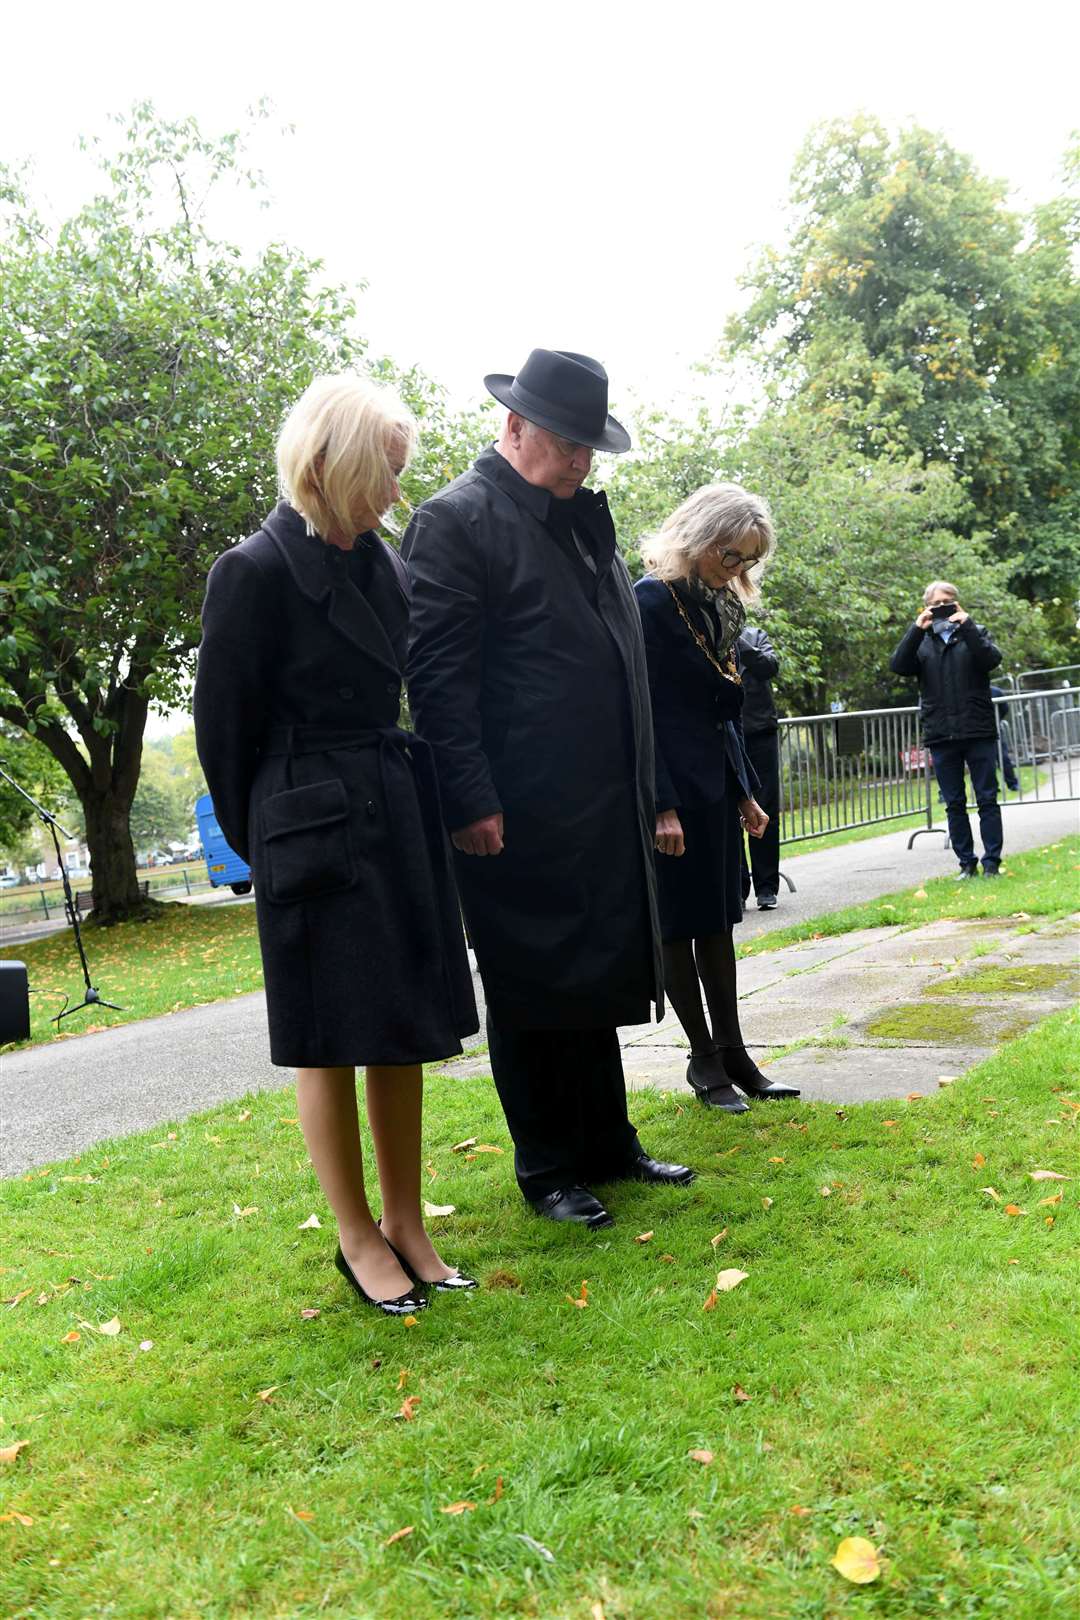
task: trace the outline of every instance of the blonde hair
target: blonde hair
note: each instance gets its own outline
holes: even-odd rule
[[[734,576],[729,584],[747,602],[756,601],[760,594],[759,584],[765,564],[775,549],[775,531],[766,499],[732,483],[717,483],[699,488],[668,516],[658,533],[648,538],[642,548],[642,558],[657,578],[668,581],[696,574],[698,560],[716,544],[737,544],[755,534],[764,548],[752,569]]]
[[[383,517],[394,501],[395,469],[390,460],[391,447],[400,448],[406,463],[417,441],[417,423],[407,408],[391,391],[353,373],[316,377],[290,410],[277,441],[276,458],[281,494],[306,520],[308,532],[326,537],[334,531],[352,537],[365,525],[365,513]]]
[[[933,581],[926,588],[923,594],[924,604],[929,604],[930,597],[937,592],[944,592],[954,601],[958,601],[958,590],[953,584],[943,581]]]

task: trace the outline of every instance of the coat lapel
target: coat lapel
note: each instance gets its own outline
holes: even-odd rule
[[[306,533],[302,518],[286,503],[282,501],[262,524],[287,567],[298,591],[315,606],[324,606],[330,626],[372,659],[400,678],[402,667],[382,622],[364,596],[349,579],[345,553]],[[382,554],[381,542],[377,542],[376,570],[386,571],[387,560]],[[400,590],[400,584],[394,577],[394,588]]]

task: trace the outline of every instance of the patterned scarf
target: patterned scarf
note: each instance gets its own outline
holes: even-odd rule
[[[741,598],[729,585],[716,588],[708,586],[697,575],[671,582],[675,589],[687,600],[696,606],[705,610],[703,614],[708,634],[717,656],[721,661],[730,656],[746,621],[746,612]]]

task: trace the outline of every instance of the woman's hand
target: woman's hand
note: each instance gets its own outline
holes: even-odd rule
[[[655,846],[658,852],[666,855],[681,856],[685,853],[685,840],[680,820],[676,810],[670,809],[658,813],[656,819],[656,827]]]
[[[739,808],[742,825],[749,835],[756,838],[762,837],[769,823],[770,818],[753,798],[746,798],[739,801]]]

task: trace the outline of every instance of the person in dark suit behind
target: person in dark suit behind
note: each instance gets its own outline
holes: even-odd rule
[[[414,590],[408,690],[418,732],[434,750],[468,926],[485,989],[491,1070],[514,1143],[517,1183],[542,1217],[600,1228],[612,1219],[589,1185],[626,1178],[664,1184],[690,1182],[693,1170],[647,1156],[628,1117],[617,1025],[644,1023],[663,993],[652,849],[654,826],[652,732],[640,620],[605,496],[584,487],[595,449],[626,450],[630,436],[607,411],[608,379],[602,365],[582,354],[536,349],[516,376],[490,374],[484,384],[509,411],[498,443],[414,514],[402,549]]]
[[[983,849],[982,865],[985,876],[998,875],[1003,845],[1002,817],[997,795],[997,719],[990,691],[989,674],[1003,659],[984,626],[976,624],[959,604],[955,585],[936,580],[926,587],[923,607],[889,661],[895,674],[917,678],[920,692],[920,714],[924,743],[930,750],[935,774],[945,802],[950,841],[960,863],[959,880],[978,876],[979,867],[966,806],[965,765],[969,773],[978,806]]]
[[[777,716],[771,683],[779,671],[779,661],[767,633],[760,627],[746,625],[737,642],[744,694],[742,721],[746,751],[758,779],[757,800],[769,819],[761,837],[749,839],[749,872],[744,879],[744,902],[748,895],[751,875],[757,905],[760,910],[774,909],[778,904],[780,832],[780,771]]]
[[[373,531],[399,496],[397,481],[415,441],[414,419],[393,397],[356,375],[315,380],[288,416],[277,445],[282,499],[258,532],[217,559],[208,576],[194,704],[198,752],[222,830],[232,848],[252,866],[273,1063],[296,1068],[298,1111],[311,1161],[340,1229],[336,1265],[362,1301],[401,1316],[427,1305],[420,1281],[442,1291],[476,1286],[440,1259],[423,1228],[420,1203],[421,1063],[461,1051],[460,1037],[479,1027],[433,770],[427,748],[397,728],[409,618],[408,579],[396,552]],[[366,1099],[382,1194],[381,1231],[365,1196],[355,1081],[356,1064],[366,1064]]]
[[[702,1102],[733,1113],[747,1110],[742,1092],[756,1098],[797,1098],[798,1090],[770,1082],[747,1053],[739,1020],[733,928],[742,919],[743,828],[759,839],[768,819],[755,798],[756,777],[746,755],[742,731],[743,690],[735,646],[745,623],[745,603],[757,599],[755,576],[774,547],[773,525],[765,500],[729,483],[700,488],[668,518],[642,552],[653,572],[635,585],[644,633],[656,744],[656,862],[666,990],[692,1047],[686,1079]]]

